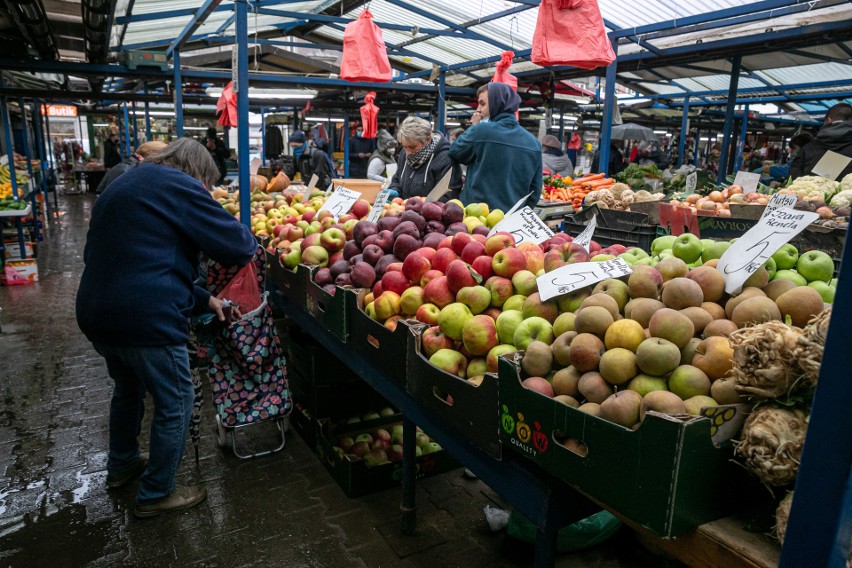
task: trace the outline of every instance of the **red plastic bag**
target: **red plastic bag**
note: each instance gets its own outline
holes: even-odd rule
[[[360,109],[361,118],[363,125],[363,129],[362,138],[375,138],[377,135],[377,118],[380,108],[374,105],[373,101],[375,100],[376,94],[375,92],[368,92],[364,99],[365,103]]]
[[[340,67],[340,77],[345,80],[355,82],[387,82],[391,80],[392,73],[381,31],[372,21],[373,17],[369,10],[365,9],[356,20],[347,24],[344,31],[342,61]]]
[[[218,123],[223,126],[230,127],[237,127],[237,106],[236,95],[233,91],[233,83],[229,82],[218,99],[217,104],[216,112],[219,116]]]
[[[220,299],[225,300],[226,299],[238,305],[241,313],[246,314],[257,309],[261,304],[262,301],[258,283],[257,272],[254,262],[251,262],[236,273],[229,283],[225,286],[217,296]]]
[[[542,0],[539,9],[538,17],[534,34],[530,60],[534,63],[542,66],[565,65],[585,69],[609,66],[615,59],[615,54],[604,27],[597,0]]]
[[[514,54],[512,51],[504,51],[501,55],[501,61],[497,63],[496,70],[491,82],[503,83],[509,85],[515,91],[517,91],[518,82],[516,77],[508,72],[509,67],[512,65]]]

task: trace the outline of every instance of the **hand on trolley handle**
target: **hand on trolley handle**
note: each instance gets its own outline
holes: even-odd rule
[[[232,302],[226,299],[223,300],[211,295],[208,304],[209,308],[216,313],[219,320],[225,322],[229,322],[240,318],[242,315],[238,304]]]

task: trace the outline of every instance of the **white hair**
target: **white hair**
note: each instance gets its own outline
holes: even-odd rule
[[[397,138],[402,145],[406,142],[418,142],[423,144],[427,144],[431,141],[432,133],[432,128],[429,122],[416,116],[412,116],[405,119],[400,126],[397,133]]]

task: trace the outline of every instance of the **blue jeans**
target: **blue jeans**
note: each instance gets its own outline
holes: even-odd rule
[[[109,374],[115,383],[110,412],[110,435],[107,468],[109,472],[120,472],[129,468],[139,456],[138,437],[144,412],[144,397],[146,391],[151,393],[154,401],[154,414],[150,435],[150,456],[148,466],[140,479],[137,502],[147,504],[170,495],[174,491],[176,473],[184,453],[194,398],[194,394],[186,344],[160,347],[118,347],[95,343],[94,347],[106,360]]]

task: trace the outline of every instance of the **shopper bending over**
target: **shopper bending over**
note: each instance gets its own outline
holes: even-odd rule
[[[367,179],[385,183],[391,180],[387,172],[387,166],[396,163],[395,155],[398,144],[395,139],[385,130],[380,130],[377,136],[377,149],[373,152],[368,165],[367,172]]]
[[[96,193],[101,194],[118,177],[136,166],[150,156],[162,150],[166,147],[166,143],[161,141],[150,141],[144,143],[137,148],[135,153],[123,160],[117,165],[113,167],[105,174],[97,188]]]
[[[187,349],[190,314],[211,309],[224,321],[223,302],[193,284],[200,251],[224,265],[244,266],[253,258],[257,244],[249,229],[225,211],[207,192],[220,174],[204,145],[186,137],[170,144],[166,149],[119,177],[94,204],[84,254],[85,267],[77,294],[76,309],[77,324],[103,358],[115,386],[111,402],[107,486],[113,488],[122,487],[141,474],[134,510],[136,517],[149,517],[194,506],[206,498],[206,490],[199,486],[175,486],[175,478],[184,451],[194,398]],[[150,460],[140,457],[138,438],[144,410],[145,391],[153,395],[154,411],[150,434]]]
[[[812,170],[829,150],[847,157],[852,157],[852,105],[845,103],[838,103],[830,108],[826,114],[824,125],[817,134],[813,141],[805,145],[791,163],[790,172],[793,179],[803,176],[812,175]],[[850,162],[837,179],[841,179],[852,172],[852,162]]]
[[[450,147],[450,156],[458,162],[469,166],[461,199],[465,204],[484,202],[493,208],[506,211],[529,193],[525,205],[534,206],[538,201],[542,188],[542,154],[541,145],[535,137],[520,126],[515,116],[521,99],[508,85],[492,82],[479,88],[478,93],[478,107],[471,120],[472,125]]]
[[[449,188],[455,197],[461,187],[461,175],[458,166],[451,161],[449,154],[450,143],[441,133],[432,131],[431,123],[418,117],[407,117],[398,129],[397,137],[403,149],[398,159],[397,170],[389,185],[389,189],[396,190],[403,199],[415,196],[426,196],[444,176],[446,172],[452,170]]]
[[[543,167],[546,173],[551,174],[557,174],[563,177],[573,175],[573,166],[572,162],[562,150],[560,140],[552,135],[547,134],[541,138]]]

